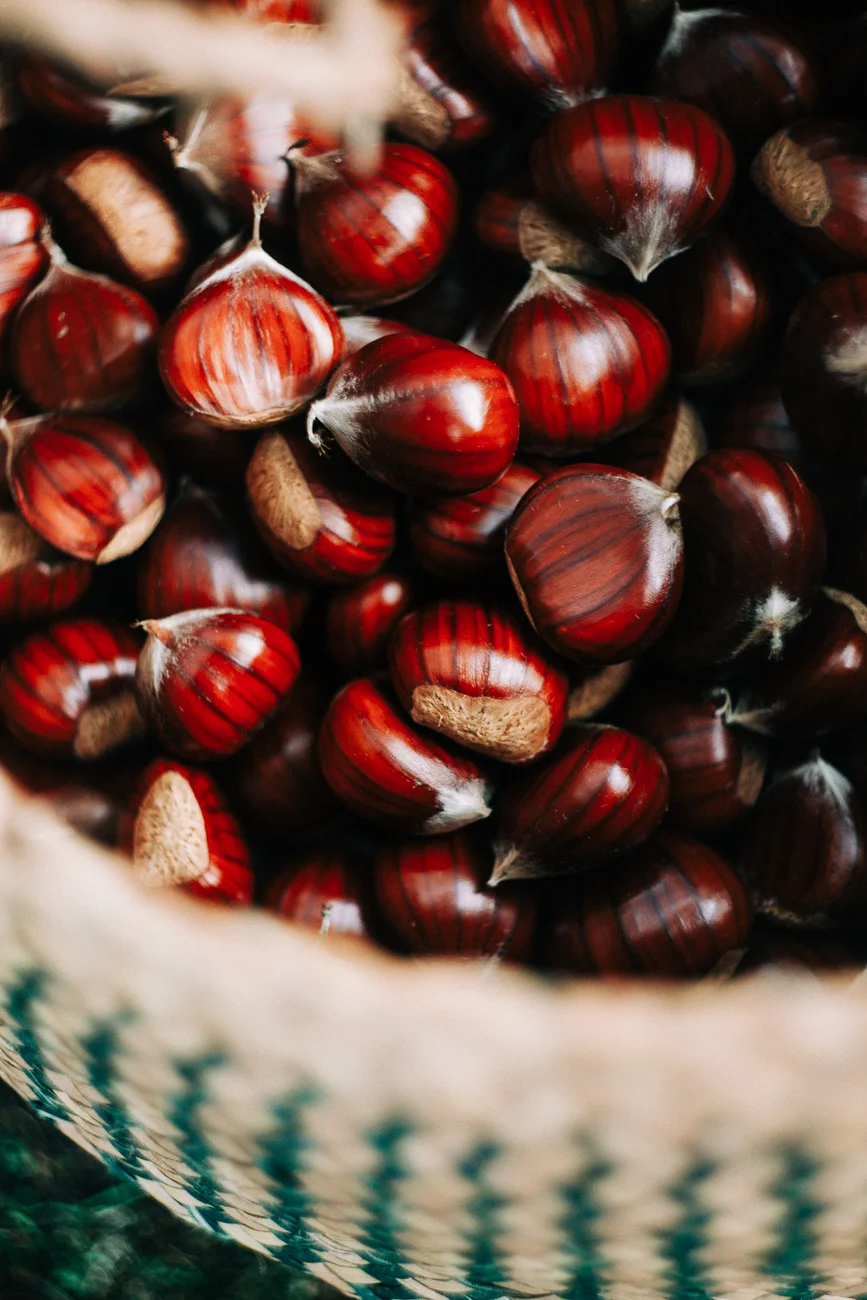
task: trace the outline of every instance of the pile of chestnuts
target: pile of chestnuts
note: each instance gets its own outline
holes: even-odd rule
[[[194,103],[149,93],[146,83],[97,87],[31,49],[6,49],[0,144],[0,361],[8,394],[0,415],[0,763],[87,835],[119,849],[142,882],[241,907],[257,903],[328,938],[375,943],[398,953],[461,956],[584,975],[731,976],[767,967],[822,973],[864,965],[867,906],[867,4],[747,0],[709,7],[684,0],[393,0],[407,28],[399,93],[377,166],[364,172],[288,103],[265,95]],[[319,23],[316,0],[196,0],[265,23]]]

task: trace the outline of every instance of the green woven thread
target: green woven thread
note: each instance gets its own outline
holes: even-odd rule
[[[506,1201],[491,1188],[487,1178],[487,1171],[500,1152],[500,1148],[492,1142],[483,1142],[476,1145],[459,1164],[459,1174],[471,1183],[474,1190],[465,1207],[473,1222],[473,1228],[467,1238],[467,1279],[465,1294],[472,1300],[497,1300],[510,1291],[498,1242],[498,1217]]]
[[[95,1024],[91,1033],[79,1040],[86,1059],[89,1082],[103,1100],[93,1103],[93,1107],[111,1144],[112,1152],[103,1152],[102,1158],[109,1167],[132,1178],[149,1177],[142,1164],[139,1148],[123,1104],[116,1091],[119,1075],[118,1060],[121,1049],[119,1030],[132,1020],[131,1014],[119,1014],[106,1021]]]
[[[187,1206],[186,1211],[200,1225],[222,1236],[226,1236],[223,1224],[228,1217],[223,1208],[221,1191],[210,1172],[211,1147],[201,1126],[201,1110],[209,1099],[208,1076],[225,1063],[225,1057],[219,1053],[209,1053],[189,1060],[176,1060],[174,1064],[181,1083],[169,1107],[169,1118],[180,1134],[178,1149],[182,1160],[194,1173],[194,1177],[185,1181],[185,1190],[199,1202],[201,1206]]]
[[[7,1015],[14,1034],[13,1047],[21,1059],[26,1075],[35,1095],[31,1103],[37,1111],[53,1121],[68,1121],[70,1117],[67,1109],[59,1100],[48,1078],[46,1064],[39,1041],[34,1013],[39,1002],[44,995],[48,980],[43,972],[31,969],[22,972],[7,993]]]
[[[305,1154],[311,1143],[304,1129],[303,1118],[307,1109],[317,1101],[318,1093],[313,1088],[302,1088],[292,1093],[273,1107],[273,1126],[265,1137],[260,1140],[257,1166],[269,1180],[273,1200],[269,1205],[269,1215],[286,1241],[278,1255],[283,1262],[300,1267],[322,1260],[322,1251],[310,1236],[305,1223],[314,1215],[314,1203],[301,1182]]]
[[[604,1261],[598,1239],[596,1224],[601,1212],[598,1196],[599,1184],[612,1172],[612,1166],[598,1155],[591,1143],[582,1141],[587,1157],[587,1162],[579,1177],[561,1188],[561,1193],[566,1209],[561,1222],[567,1252],[570,1258],[571,1273],[564,1292],[565,1300],[600,1300],[603,1295]]]
[[[412,1300],[415,1294],[404,1285],[403,1279],[412,1275],[412,1269],[404,1258],[399,1232],[400,1187],[407,1174],[400,1150],[401,1144],[412,1131],[411,1125],[399,1118],[392,1118],[377,1126],[365,1136],[377,1152],[377,1162],[363,1180],[364,1190],[363,1203],[368,1216],[361,1240],[361,1246],[365,1256],[365,1270],[378,1280],[375,1287],[356,1286],[355,1291],[364,1300],[386,1297],[390,1300]]]
[[[808,1300],[819,1290],[819,1280],[811,1264],[817,1250],[816,1221],[822,1209],[815,1187],[818,1163],[807,1149],[797,1144],[790,1144],[779,1151],[781,1166],[780,1174],[770,1188],[772,1195],[780,1202],[782,1211],[777,1244],[764,1263],[764,1271],[773,1281],[774,1291],[793,1300]]]
[[[707,1229],[712,1215],[701,1199],[702,1189],[715,1170],[715,1163],[706,1159],[696,1158],[681,1178],[669,1189],[668,1194],[681,1208],[680,1216],[670,1231],[661,1236],[660,1249],[668,1264],[666,1272],[671,1300],[711,1300],[712,1293],[707,1284],[707,1272],[700,1256],[707,1243]]]

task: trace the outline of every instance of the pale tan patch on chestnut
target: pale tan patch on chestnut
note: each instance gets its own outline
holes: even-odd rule
[[[420,85],[407,68],[403,67],[400,74],[397,109],[391,118],[392,124],[406,137],[422,147],[435,150],[447,142],[450,132],[450,120],[448,112]]]
[[[165,510],[165,496],[162,494],[137,516],[121,527],[101,553],[97,556],[96,563],[102,565],[136,552],[150,536],[160,521]]]
[[[521,255],[530,263],[540,262],[553,269],[568,268],[590,274],[604,275],[614,265],[613,260],[580,238],[560,222],[537,202],[529,200],[521,208],[518,220],[518,242]]]
[[[831,197],[821,164],[810,159],[806,149],[792,140],[787,130],[783,129],[770,138],[757,155],[752,168],[752,176],[755,183],[785,217],[800,227],[810,228],[819,227],[831,208]]]
[[[156,780],[147,792],[136,817],[133,839],[133,865],[138,878],[148,886],[159,887],[184,884],[201,878],[208,870],[210,858],[206,824],[200,805],[188,781],[179,772],[167,771]]]
[[[12,513],[0,514],[0,574],[8,573],[39,558],[47,549],[44,542],[19,515]]]
[[[707,451],[707,439],[700,416],[692,404],[684,399],[679,400],[675,426],[659,480],[659,485],[665,492],[673,492],[679,485],[685,474],[695,461]]]
[[[471,697],[444,687],[423,684],[413,691],[411,713],[413,720],[475,750],[486,753],[507,762],[527,762],[544,751],[550,732],[550,710],[545,700],[537,696],[502,699]]]
[[[567,722],[572,723],[583,722],[592,718],[606,708],[623,690],[631,677],[635,666],[634,661],[627,661],[622,663],[610,665],[590,674],[570,692],[567,709]]]
[[[843,591],[827,587],[822,587],[823,593],[834,602],[842,605],[850,610],[860,631],[867,634],[867,606],[852,595]]]
[[[305,550],[313,545],[322,526],[321,512],[315,498],[284,437],[276,432],[260,438],[247,470],[246,484],[257,519],[291,550]]]
[[[756,804],[764,784],[767,766],[767,751],[764,745],[759,744],[747,737],[742,737],[741,742],[742,753],[741,764],[735,788],[735,796],[738,803],[746,809],[751,808]]]
[[[99,759],[120,746],[144,734],[145,725],[134,693],[130,690],[121,692],[104,701],[97,702],[84,711],[76,729],[73,750],[76,757],[85,761]]]

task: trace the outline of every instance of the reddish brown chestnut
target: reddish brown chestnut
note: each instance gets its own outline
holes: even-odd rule
[[[567,270],[586,275],[604,275],[612,269],[617,263],[577,235],[536,200],[530,175],[519,173],[486,192],[475,208],[473,215],[473,231],[479,242],[490,251],[517,261],[532,263],[540,262],[552,270]]]
[[[463,347],[422,334],[408,333],[379,338],[345,361],[332,378],[325,397],[313,403],[308,414],[308,431],[314,443],[320,439],[312,433],[316,420],[324,424],[350,458],[367,473],[401,491],[421,495],[474,493],[493,484],[510,465],[518,440],[518,408],[512,386],[500,367]]]
[[[19,86],[29,104],[52,123],[64,129],[90,132],[97,130],[122,131],[149,124],[166,112],[166,102],[156,99],[137,99],[132,96],[108,93],[98,89],[64,67],[60,66],[34,50],[29,50],[21,56],[18,75]]]
[[[789,634],[808,613],[822,577],[826,554],[825,527],[817,500],[795,470],[775,454],[734,448],[708,452],[687,473],[680,484],[680,513],[683,527],[685,570],[682,600],[661,649],[668,662],[686,673],[763,662],[780,656]]]
[[[664,830],[610,871],[599,871],[558,886],[551,904],[543,951],[548,964],[557,969],[587,974],[677,977],[702,975],[730,959],[749,939],[752,922],[752,908],[743,883],[722,858],[704,844]]]
[[[531,162],[540,199],[573,223],[577,233],[602,250],[624,262],[638,281],[645,281],[657,265],[688,247],[722,213],[732,185],[735,167],[731,146],[717,123],[698,108],[675,100],[659,100],[633,95],[613,95],[594,100],[556,115],[534,147]]]
[[[541,652],[541,648],[516,620],[501,610],[470,602],[443,601],[406,615],[396,630],[389,649],[391,680],[400,700],[416,722],[474,750],[509,763],[524,763],[549,751],[559,738],[565,721],[568,685],[565,674]]]
[[[105,564],[136,551],[151,534],[162,516],[165,505],[165,485],[161,471],[139,439],[126,427],[97,417],[58,414],[11,422],[0,416],[0,435],[7,444],[7,479],[21,514],[29,525],[52,546],[79,559]]]
[[[527,886],[504,886],[495,890],[487,885],[492,863],[491,853],[483,838],[472,832],[462,831],[448,836],[387,844],[378,852],[373,875],[373,891],[378,908],[395,937],[414,954],[523,961],[531,958],[538,916],[538,892]]]
[[[41,210],[29,198],[13,193],[0,193],[0,340],[5,337],[16,310],[44,269],[47,259],[44,247],[39,237],[44,219]]]
[[[352,356],[369,343],[391,334],[412,333],[411,327],[399,322],[372,315],[341,315],[341,324],[344,332],[345,344],[345,357]]]
[[[415,144],[431,150],[456,150],[476,144],[491,134],[495,125],[495,118],[485,90],[451,38],[446,21],[446,8],[433,0],[405,0],[404,8],[408,19],[408,31],[399,90],[399,103],[392,117],[392,125],[404,136]]]
[[[366,678],[351,682],[336,695],[324,720],[320,738],[320,759],[326,780],[342,802],[361,817],[405,834],[440,834],[456,830],[490,815],[490,786],[479,767],[467,756],[432,739],[429,733],[411,724],[402,714],[391,690],[380,679]]]
[[[688,469],[707,449],[707,442],[701,418],[689,401],[672,393],[665,399],[655,415],[637,428],[606,445],[604,455],[607,462],[645,478],[665,491],[674,492]]]
[[[867,914],[867,813],[849,780],[817,754],[804,764],[779,775],[759,801],[748,827],[742,855],[743,867],[755,897],[758,910],[789,926],[814,927],[862,925]]]
[[[567,467],[545,478],[524,497],[507,529],[506,556],[512,579],[528,617],[544,640],[566,657],[591,666],[619,662],[642,652],[658,639],[674,615],[682,585],[683,551],[677,496],[636,475],[613,467],[581,464]]]
[[[0,668],[0,712],[10,732],[30,750],[50,755],[71,755],[82,760],[96,760],[144,733],[144,724],[132,689],[141,639],[134,633],[93,619],[79,618],[53,624],[17,645]]]
[[[314,931],[321,937],[369,939],[366,914],[370,909],[369,864],[360,856],[345,850],[328,847],[311,851],[291,863],[279,873],[268,890],[267,908],[288,921]]]
[[[164,744],[181,758],[208,759],[229,756],[238,751],[277,709],[294,684],[301,666],[294,640],[273,622],[237,609],[201,609],[141,624],[149,638],[140,656],[136,673],[136,690],[141,709]]]
[[[592,724],[571,728],[566,749],[512,781],[498,809],[496,859],[490,883],[495,886],[504,881],[579,872],[596,867],[637,846],[655,831],[667,809],[669,785],[665,764],[649,743],[619,728]]]
[[[392,495],[360,473],[338,448],[325,456],[311,447],[302,433],[287,428],[267,432],[260,438],[247,470],[246,479],[248,499],[253,521],[271,552],[294,574],[320,582],[343,583],[365,579],[378,571],[390,555],[395,543],[395,503]]]
[[[40,410],[80,412],[109,412],[123,407],[144,393],[151,382],[158,324],[153,308],[139,293],[109,278],[74,267],[51,239],[45,236],[50,260],[47,273],[19,306],[10,334],[10,359],[15,378],[25,396]]]
[[[15,513],[0,513],[0,621],[25,621],[53,617],[67,610],[75,604],[89,587],[92,575],[92,566],[55,551]]]
[[[407,578],[398,572],[385,571],[355,586],[336,592],[329,601],[326,623],[326,642],[331,657],[345,675],[352,677],[386,667],[388,644],[395,628],[414,603],[412,586]]]
[[[567,707],[567,724],[592,721],[613,703],[630,682],[636,666],[635,660],[570,674],[570,691]]]
[[[259,234],[263,203],[257,199],[252,239],[240,252],[222,261],[185,297],[163,329],[159,347],[160,370],[169,395],[184,410],[217,425],[256,428],[282,420],[313,397],[343,353],[343,334],[338,318],[322,297],[264,251]]]
[[[804,457],[800,439],[791,426],[782,399],[778,377],[765,375],[738,386],[724,408],[720,419],[714,431],[714,445],[719,447],[742,448],[774,452],[801,472]]]
[[[289,155],[295,171],[297,238],[302,262],[315,285],[335,303],[364,307],[398,301],[421,287],[437,272],[451,244],[457,219],[457,190],[451,174],[434,156],[413,145],[386,143],[380,165],[374,173],[362,175],[351,171],[339,153],[309,157],[294,151]]]

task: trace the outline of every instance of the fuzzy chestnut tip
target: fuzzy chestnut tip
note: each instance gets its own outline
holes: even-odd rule
[[[550,736],[551,714],[547,702],[539,697],[500,699],[468,696],[441,686],[421,685],[413,691],[411,716],[415,722],[434,729],[460,744],[507,762],[520,763],[529,761],[544,752]]]

